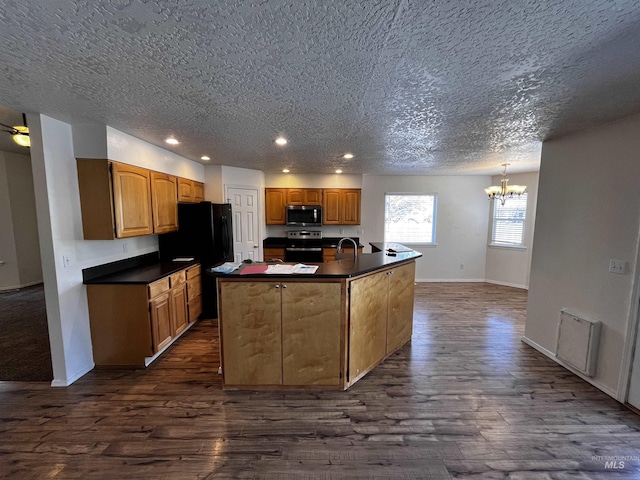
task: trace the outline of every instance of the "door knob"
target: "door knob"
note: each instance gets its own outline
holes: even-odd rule
[[[253,248],[259,248],[258,244],[254,244]]]

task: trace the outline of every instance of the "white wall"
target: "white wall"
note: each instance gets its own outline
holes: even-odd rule
[[[485,268],[489,205],[484,189],[492,179],[488,176],[376,176],[364,175],[362,187],[362,227],[364,234],[360,235],[362,244],[384,241],[384,193],[420,193],[437,195],[436,241],[438,246],[416,247],[423,255],[416,263],[416,281],[483,281],[485,277]]]
[[[40,248],[43,255],[43,271],[54,375],[53,386],[67,386],[93,368],[93,363],[86,291],[82,281],[82,269],[150,252],[157,251],[157,236],[153,235],[112,241],[87,241],[83,240],[77,172],[74,146],[83,157],[104,157],[104,143],[98,141],[94,152],[91,147],[92,142],[73,141],[73,132],[70,125],[46,116],[30,116],[29,124],[31,129],[33,171],[40,236]],[[200,181],[204,180],[204,166],[108,127],[104,130],[107,137],[107,154],[110,159],[169,173]],[[71,265],[65,268],[62,262],[63,255],[69,255]]]
[[[485,270],[485,274],[487,282],[522,288],[528,288],[530,271],[536,210],[538,179],[538,172],[508,175],[510,185],[527,185],[527,205],[524,230],[523,248],[518,248],[488,245]],[[487,244],[491,242],[491,228],[493,205],[490,205],[489,226]],[[501,176],[493,176],[490,185],[500,185]]]
[[[621,384],[623,351],[630,340],[627,333],[631,312],[637,254],[640,210],[640,163],[637,158],[640,147],[640,115],[621,120],[543,143],[527,316],[524,341],[551,356],[556,350],[557,326],[561,309],[568,308],[589,318],[603,322],[596,376],[590,381],[612,396],[618,396],[623,389]],[[629,270],[626,275],[608,273],[609,259],[628,261]]]
[[[30,156],[9,152],[0,152],[0,230],[0,260],[6,264],[0,264],[0,290],[24,287],[42,282],[42,272],[39,248],[34,189]]]

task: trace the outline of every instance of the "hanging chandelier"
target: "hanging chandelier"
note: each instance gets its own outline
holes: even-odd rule
[[[508,185],[509,180],[506,176],[506,170],[509,163],[502,164],[503,169],[502,173],[501,186],[491,186],[484,189],[490,200],[499,199],[502,205],[504,206],[506,199],[521,195],[525,192],[527,187],[522,185]]]

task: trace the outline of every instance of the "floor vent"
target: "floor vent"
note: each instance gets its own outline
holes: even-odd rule
[[[601,326],[601,322],[585,319],[571,313],[567,309],[562,309],[560,317],[560,321],[558,327],[558,338],[556,352],[556,357],[566,363],[588,376],[595,375],[599,341]]]

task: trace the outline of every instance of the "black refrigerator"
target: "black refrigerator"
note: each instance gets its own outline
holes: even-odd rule
[[[202,270],[202,290],[203,310],[202,317],[207,318],[217,318],[217,296],[215,278],[205,273],[206,269],[233,260],[232,215],[230,204],[214,204],[210,202],[202,202],[195,204],[178,204],[178,217],[179,231],[159,235],[159,244],[160,258],[166,262],[178,257],[193,257],[201,262]]]

